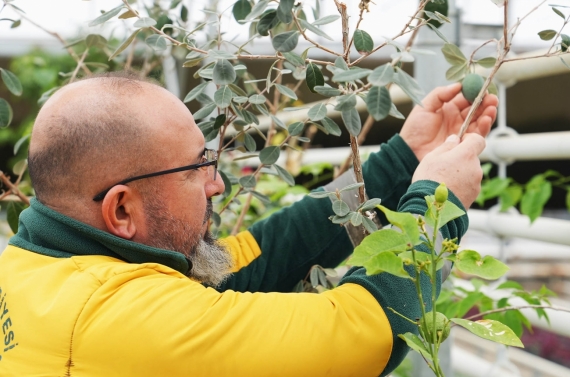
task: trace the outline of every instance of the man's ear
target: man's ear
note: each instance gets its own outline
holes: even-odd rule
[[[129,187],[124,185],[117,185],[110,189],[103,199],[102,206],[102,216],[108,230],[108,232],[122,238],[130,240],[134,238],[137,233],[144,224],[145,220],[141,197],[136,191]]]

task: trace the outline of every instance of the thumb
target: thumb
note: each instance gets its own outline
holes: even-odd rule
[[[447,138],[444,143],[439,146],[432,151],[433,154],[441,154],[447,152],[451,150],[458,145],[459,145],[460,141],[459,137],[455,134],[450,134]]]

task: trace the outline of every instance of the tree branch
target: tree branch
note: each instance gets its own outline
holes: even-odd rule
[[[8,188],[8,192],[10,192],[18,197],[20,200],[28,205],[30,204],[30,202],[29,198],[18,189],[18,187],[13,184],[4,173],[0,171],[0,181],[2,182],[4,186]]]
[[[549,309],[557,311],[567,312],[570,313],[570,308],[566,308],[552,305],[524,305],[520,306],[511,306],[487,311],[476,314],[464,319],[468,320],[472,320],[476,318],[482,317],[486,315],[503,312],[511,310],[530,309]]]

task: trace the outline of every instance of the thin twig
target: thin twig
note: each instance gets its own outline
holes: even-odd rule
[[[59,40],[66,49],[72,58],[78,63],[80,59],[71,47],[65,47],[68,43],[56,32],[48,30],[34,21],[28,17],[18,9],[13,6],[9,3],[4,4],[10,6],[13,11],[17,13],[20,17],[43,31]],[[81,69],[87,74],[91,74],[91,72],[85,64],[81,64]]]
[[[28,205],[30,204],[30,200],[29,199],[25,194],[20,191],[18,187],[13,184],[4,173],[0,171],[0,179],[2,182],[4,186],[8,188],[8,191],[17,196],[20,200]]]
[[[469,317],[465,318],[467,320],[471,320],[491,314],[503,312],[511,310],[530,309],[548,309],[570,313],[570,308],[566,308],[558,306],[550,305],[524,305],[520,306],[511,306],[487,311],[476,314]]]
[[[305,31],[300,24],[298,19],[296,15],[293,12],[293,19],[301,34],[305,40],[312,44],[316,47],[324,51],[337,56],[343,56],[343,55],[336,52],[327,48],[316,42],[310,38],[306,35]]]
[[[88,53],[89,49],[87,48],[83,53],[80,58],[74,71],[69,81],[69,83],[70,83],[74,82],[77,76],[78,72],[80,68],[83,64],[84,60],[86,57]]]

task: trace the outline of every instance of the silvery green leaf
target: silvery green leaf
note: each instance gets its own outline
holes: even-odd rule
[[[109,58],[108,60],[110,61],[127,48],[133,41],[137,35],[141,30],[142,29],[138,29],[127,38],[116,50]]]
[[[334,109],[338,111],[346,111],[351,109],[355,107],[357,103],[356,96],[356,95],[352,93],[337,97],[337,103]]]
[[[261,15],[266,8],[269,2],[269,0],[261,0],[256,4],[255,4],[251,10],[251,12],[245,17],[246,21],[250,21],[256,18]]]
[[[288,126],[288,131],[291,136],[295,136],[299,135],[303,132],[304,126],[305,126],[303,122],[294,122]]]
[[[291,23],[293,19],[292,10],[294,6],[295,0],[280,0],[279,3],[277,10],[277,16],[282,23],[287,24]]]
[[[336,198],[336,194],[334,192],[320,191],[315,191],[317,192],[312,192],[307,196],[318,199],[330,197],[332,198]]]
[[[378,230],[378,228],[376,224],[372,220],[365,216],[363,216],[362,221],[362,225],[363,225],[367,232],[372,233]]]
[[[255,152],[257,148],[256,142],[252,136],[246,132],[245,134],[244,132],[244,142],[246,149],[250,152]]]
[[[218,85],[228,85],[234,82],[236,78],[236,73],[232,64],[228,60],[224,59],[219,59],[215,64],[213,70],[213,78],[214,82]]]
[[[264,104],[266,101],[266,97],[262,95],[256,94],[249,96],[249,102],[253,104]]]
[[[340,69],[343,70],[349,70],[349,68],[346,62],[345,61],[342,57],[337,57],[335,60],[334,65],[335,67]]]
[[[387,85],[392,82],[394,74],[394,70],[391,64],[387,63],[374,69],[367,79],[369,83],[375,86],[383,86]]]
[[[315,26],[300,18],[300,22],[301,26],[316,34],[325,38],[329,40],[333,41],[333,38],[332,38],[327,34]]]
[[[333,202],[332,208],[335,214],[340,217],[345,216],[350,212],[350,208],[349,208],[348,204],[341,200],[338,199]]]
[[[205,118],[205,117],[210,115],[215,109],[217,105],[213,102],[206,105],[193,114],[195,119],[200,119]]]
[[[327,115],[327,111],[326,104],[324,103],[319,103],[315,105],[308,111],[308,117],[313,121],[318,121],[322,119]]]
[[[199,71],[199,77],[201,77],[207,80],[212,80],[213,78],[213,74],[214,70],[213,67],[207,67],[209,68],[205,68]]]
[[[415,59],[413,55],[408,52],[405,51],[401,52],[392,53],[391,56],[391,57],[393,60],[397,60],[403,62],[414,62]]]
[[[369,75],[373,70],[356,67],[354,67],[349,70],[336,73],[333,77],[332,80],[336,82],[342,82],[353,81],[361,79]]]
[[[233,93],[230,88],[226,85],[224,85],[217,90],[214,95],[214,101],[218,107],[223,108],[225,108],[229,106],[233,97]]]
[[[295,186],[295,182],[294,178],[287,170],[276,164],[272,165],[276,170],[278,174],[285,182],[291,186]]]
[[[370,90],[366,98],[366,103],[369,113],[377,122],[387,117],[390,111],[392,102],[389,91],[383,86],[373,86]]]
[[[338,191],[340,192],[344,192],[353,190],[361,187],[364,186],[364,183],[360,182],[358,183],[354,183],[344,187],[343,188]]]
[[[208,50],[208,57],[212,58],[213,59],[235,59],[236,55],[226,51],[220,50],[215,50],[212,49]]]
[[[363,220],[363,215],[358,212],[352,212],[351,218],[350,221],[353,226],[359,226],[362,224]]]
[[[145,43],[154,50],[158,52],[166,50],[168,46],[166,39],[162,36],[157,34],[153,34],[146,38]]]
[[[295,66],[299,67],[303,67],[305,65],[305,61],[297,54],[293,52],[285,52],[281,54],[290,62]]]
[[[286,86],[279,84],[275,84],[277,89],[280,93],[293,99],[293,100],[297,100],[298,98],[294,91]]]
[[[361,121],[360,117],[356,108],[349,109],[351,110],[341,112],[341,116],[346,127],[349,133],[354,136],[358,136],[361,130],[362,124],[361,126]]]
[[[400,112],[399,111],[394,103],[391,104],[391,108],[389,114],[389,115],[397,119],[405,119],[405,116]]]
[[[374,199],[370,199],[361,205],[360,204],[359,209],[363,211],[367,211],[375,208],[376,206],[381,204],[381,199],[377,198],[372,198]]]
[[[208,82],[205,82],[200,84],[195,87],[188,93],[184,99],[185,104],[186,103],[196,99],[197,96],[203,92],[208,84]]]
[[[3,128],[9,126],[13,118],[13,113],[12,109],[10,105],[7,101],[2,98],[0,98],[0,128]]]
[[[394,81],[410,98],[416,104],[423,107],[422,102],[423,97],[424,99],[425,94],[415,79],[408,74],[404,70],[399,69],[394,76]]]
[[[276,125],[280,127],[280,128],[287,129],[287,127],[283,121],[282,121],[277,117],[273,115],[270,115],[271,118]]]
[[[270,198],[263,194],[257,191],[251,191],[251,194],[265,204],[270,204],[271,202]]]
[[[237,96],[232,98],[233,101],[239,104],[242,104],[248,102],[249,99],[250,98],[241,96]]]
[[[329,15],[318,19],[314,22],[313,21],[313,25],[320,26],[318,25],[323,25],[331,23],[339,19],[341,17],[338,15]]]
[[[23,88],[21,83],[17,76],[10,71],[0,68],[0,75],[4,83],[10,92],[18,97],[22,94]]]
[[[280,148],[277,146],[270,146],[266,147],[260,152],[259,157],[261,162],[265,165],[271,165],[275,163],[278,159],[280,155]]]
[[[296,45],[297,46],[300,33],[297,31],[290,31],[286,32],[276,35],[272,40],[272,44],[275,50],[281,52],[289,52],[295,49]]]
[[[330,118],[326,117],[321,120],[321,123],[329,133],[330,134],[334,136],[340,136],[342,132],[340,128],[335,121]]]
[[[146,28],[150,27],[155,26],[157,22],[153,19],[148,17],[143,17],[136,21],[133,26],[137,28]]]
[[[120,13],[124,6],[122,5],[121,5],[115,8],[114,8],[109,11],[104,13],[100,16],[88,23],[88,26],[92,27],[103,23],[107,21]]]
[[[327,85],[325,86],[315,86],[314,88],[315,92],[316,92],[322,95],[330,97],[340,96],[342,93],[341,91],[337,89]]]
[[[242,187],[247,188],[253,188],[256,186],[256,182],[257,183],[254,175],[247,175],[245,176],[244,176],[239,179],[239,183]]]

